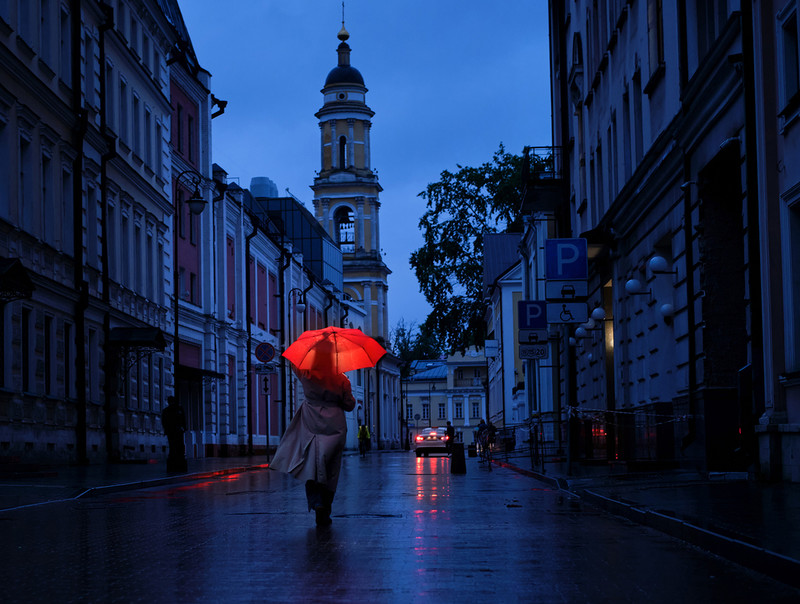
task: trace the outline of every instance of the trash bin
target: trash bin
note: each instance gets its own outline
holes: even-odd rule
[[[466,474],[466,466],[464,454],[464,447],[463,443],[452,443],[451,456],[451,474]]]
[[[468,446],[468,456],[471,457],[477,457],[477,449],[476,444],[471,444],[469,445]]]

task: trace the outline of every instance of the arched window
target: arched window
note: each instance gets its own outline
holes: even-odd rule
[[[355,228],[353,216],[353,211],[348,207],[343,206],[337,209],[334,215],[334,220],[336,231],[337,242],[340,248],[343,253],[353,253],[355,248],[354,244],[355,240]]]
[[[339,141],[339,168],[343,169],[347,168],[346,159],[346,152],[347,140],[345,136],[340,136]]]

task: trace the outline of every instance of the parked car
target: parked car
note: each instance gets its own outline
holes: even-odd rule
[[[442,427],[438,428],[430,427],[432,428],[424,428],[415,438],[413,442],[412,447],[417,457],[431,453],[447,453],[447,437],[445,428]]]

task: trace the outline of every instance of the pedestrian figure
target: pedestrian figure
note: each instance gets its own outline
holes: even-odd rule
[[[305,482],[306,493],[309,511],[315,511],[317,525],[327,525],[331,523],[331,508],[339,478],[343,451],[346,440],[347,429],[345,411],[351,411],[355,406],[355,400],[352,394],[350,380],[342,373],[335,373],[331,365],[324,366],[322,360],[311,370],[300,370],[293,368],[301,383],[306,399],[298,408],[279,444],[270,467],[276,470],[286,472]]]
[[[452,454],[452,446],[454,439],[455,435],[455,431],[450,421],[447,421],[446,432],[446,449],[448,454]]]
[[[369,430],[365,424],[361,424],[359,428],[358,433],[359,451],[361,457],[365,457],[367,453],[368,449],[368,444],[371,437]]]
[[[169,448],[167,462],[167,470],[173,472],[183,472],[187,471],[187,463],[185,457],[184,433],[186,428],[186,421],[185,414],[183,409],[174,396],[167,397],[167,405],[163,410],[161,416],[162,425],[164,432],[168,439]]]

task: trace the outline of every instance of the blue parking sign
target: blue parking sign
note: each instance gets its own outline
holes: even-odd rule
[[[518,301],[518,329],[523,330],[547,329],[546,306],[546,302],[542,301]]]
[[[586,238],[575,238],[573,239],[546,239],[545,245],[546,280],[572,280],[588,278],[588,247]]]

